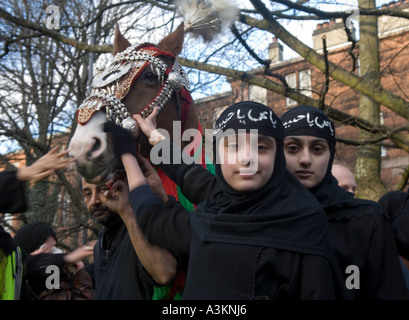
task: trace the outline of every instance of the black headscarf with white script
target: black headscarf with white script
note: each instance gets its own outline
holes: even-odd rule
[[[229,106],[220,116],[216,122],[214,133],[213,148],[215,152],[223,135],[242,130],[258,130],[258,133],[275,138],[277,145],[274,170],[268,182],[261,188],[252,192],[239,192],[232,188],[223,177],[217,155],[215,159],[216,176],[221,186],[221,191],[217,193],[211,198],[199,204],[196,211],[191,217],[191,224],[201,240],[205,242],[219,242],[233,244],[261,246],[328,257],[328,249],[327,228],[324,214],[317,200],[287,171],[283,149],[283,128],[281,122],[274,112],[266,106],[255,102],[245,101]]]
[[[331,172],[335,151],[336,142],[335,135],[335,127],[333,123],[324,112],[319,109],[312,106],[299,106],[289,110],[280,117],[284,127],[284,136],[312,136],[326,139],[328,143],[331,155],[325,175],[322,181],[317,185],[309,189],[309,190],[318,200],[324,209],[328,220],[334,219],[336,220],[347,219],[353,216],[357,217],[368,214],[372,211],[383,212],[383,209],[376,203],[362,199],[355,199],[353,193],[348,192],[339,186],[338,182]]]

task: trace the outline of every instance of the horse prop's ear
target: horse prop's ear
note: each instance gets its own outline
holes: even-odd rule
[[[179,55],[181,52],[183,47],[184,37],[185,32],[184,29],[184,23],[181,23],[178,27],[177,29],[161,40],[157,46],[160,50],[171,53],[175,56]]]
[[[131,46],[131,44],[121,33],[118,25],[116,25],[114,42],[113,46],[113,50],[112,54],[115,55],[119,52],[120,52],[124,51],[127,47]]]

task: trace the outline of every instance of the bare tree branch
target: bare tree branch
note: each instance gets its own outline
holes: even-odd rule
[[[44,35],[46,35],[57,41],[70,45],[74,47],[88,52],[107,53],[112,51],[112,47],[109,45],[92,45],[67,37],[56,31],[24,19],[18,18],[10,14],[6,11],[0,7],[0,18],[10,21],[19,26],[31,29],[40,32]]]
[[[391,110],[403,117],[409,119],[409,102],[394,94],[381,88],[375,91],[371,82],[334,64],[329,61],[329,72],[331,77],[369,97],[378,103],[387,107]],[[261,29],[266,30],[274,34],[291,48],[320,70],[325,73],[325,62],[321,55],[297,39],[281,26],[269,13],[262,2],[258,0],[250,0],[264,17],[264,20],[257,20],[248,16],[240,15],[240,21],[249,25],[257,27]]]

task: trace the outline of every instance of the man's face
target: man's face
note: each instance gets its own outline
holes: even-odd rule
[[[353,173],[346,167],[342,165],[338,164],[333,164],[332,169],[332,173],[334,177],[338,180],[338,185],[342,188],[350,192],[355,194],[357,187],[357,186]]]
[[[90,214],[91,218],[101,225],[107,226],[111,222],[119,217],[115,212],[111,211],[107,205],[107,200],[104,194],[104,192],[108,190],[108,186],[104,185],[100,186],[93,184],[86,183],[84,179],[82,181],[82,191],[84,199],[84,202]]]

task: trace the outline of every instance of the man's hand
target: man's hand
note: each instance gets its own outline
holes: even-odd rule
[[[168,200],[168,196],[165,191],[163,187],[162,182],[160,178],[154,169],[147,160],[142,157],[143,156],[138,155],[137,158],[140,167],[148,184],[152,190],[154,194],[160,198],[163,203],[166,203]]]
[[[125,181],[121,180],[114,181],[109,181],[108,184],[111,185],[111,189],[104,192],[104,194],[107,199],[107,204],[110,209],[115,212],[119,214],[122,218],[128,212],[132,212],[132,209],[128,195],[129,193],[129,189],[128,185]]]

